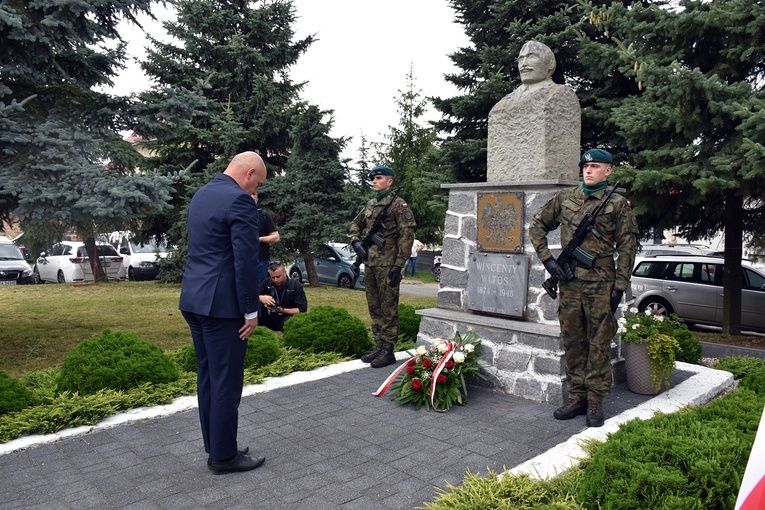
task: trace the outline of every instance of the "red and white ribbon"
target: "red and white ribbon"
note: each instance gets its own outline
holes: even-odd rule
[[[440,375],[446,364],[452,357],[459,344],[449,341],[445,342],[447,349],[440,360],[432,374],[430,396],[431,406],[437,411],[434,401],[438,375]]]
[[[389,389],[398,376],[407,366],[410,360],[414,359],[419,362],[420,356],[416,356],[415,358],[411,358],[407,360],[401,365],[387,378],[383,382],[376,392],[373,393],[374,396],[381,396],[385,394]]]
[[[765,508],[765,411],[764,409],[761,418],[745,471],[735,507],[735,510],[760,510]]]

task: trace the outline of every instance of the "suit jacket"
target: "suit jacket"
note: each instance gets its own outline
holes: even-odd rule
[[[219,174],[214,179],[198,190],[192,199],[187,213],[188,231],[188,255],[183,277],[179,308],[184,311],[217,318],[237,318],[259,310],[258,287],[258,271],[259,239],[258,230],[259,212],[255,201],[229,175]]]

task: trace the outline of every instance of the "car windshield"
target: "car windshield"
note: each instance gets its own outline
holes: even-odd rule
[[[152,241],[141,244],[131,243],[132,251],[135,253],[150,253],[163,252],[167,251],[167,247],[165,242],[160,243],[159,246],[155,241]]]
[[[19,248],[14,245],[10,244],[0,244],[0,260],[23,260],[23,256]]]
[[[352,262],[356,259],[356,254],[349,245],[345,244],[334,244],[333,247],[343,259],[348,260]]]

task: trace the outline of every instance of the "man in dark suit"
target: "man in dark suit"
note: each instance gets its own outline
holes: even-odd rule
[[[216,475],[258,468],[266,459],[247,455],[249,448],[237,450],[238,409],[242,394],[244,361],[248,337],[257,325],[259,304],[258,291],[258,208],[251,196],[266,179],[266,168],[260,156],[253,152],[243,152],[234,157],[225,170],[195,193],[188,208],[188,256],[183,278],[179,307],[190,328],[198,363],[198,397],[201,426],[205,450],[209,454],[208,466]]]

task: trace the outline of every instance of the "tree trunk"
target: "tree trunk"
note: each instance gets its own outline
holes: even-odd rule
[[[743,241],[743,235],[741,219],[743,212],[743,199],[735,190],[727,191],[725,202],[724,262],[725,266],[723,282],[723,302],[722,333],[730,335],[741,335],[742,268],[741,263],[743,255],[742,247]]]
[[[318,287],[320,284],[316,270],[315,266],[314,259],[311,253],[305,253],[303,257],[305,262],[308,280],[310,287]]]
[[[108,282],[107,276],[104,270],[100,259],[97,252],[94,238],[90,237],[84,240],[85,246],[89,259],[89,263],[91,267],[95,282]]]

